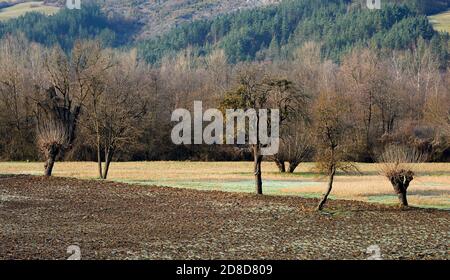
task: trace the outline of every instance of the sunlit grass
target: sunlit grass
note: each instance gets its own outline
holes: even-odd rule
[[[28,2],[17,4],[13,6],[2,9],[0,9],[0,21],[8,20],[9,19],[16,18],[29,12],[36,12],[43,13],[47,15],[51,15],[57,12],[59,9],[58,7],[50,6],[44,4],[43,1],[31,1],[33,2]]]
[[[127,162],[127,163],[112,163],[109,180],[137,184],[187,188],[202,190],[214,190],[252,193],[254,189],[252,162]],[[337,176],[332,194],[334,198],[367,201],[385,203],[397,203],[396,198],[391,185],[386,179],[378,174],[378,168],[376,164],[357,164],[362,175],[354,174],[350,175],[341,173]],[[326,187],[326,178],[315,172],[313,163],[302,164],[295,174],[281,174],[272,162],[263,162],[263,168],[264,190],[266,194],[275,195],[296,195],[304,197],[319,197]],[[431,164],[422,164],[418,169],[418,175],[411,185],[409,200],[412,205],[450,209],[450,163],[433,163]],[[72,177],[86,179],[97,179],[97,165],[93,162],[57,162],[53,171],[55,176]],[[41,175],[43,171],[43,163],[7,162],[1,162],[0,167],[0,174],[22,174]]]
[[[450,34],[450,11],[448,11],[443,13],[428,17],[436,30],[444,32],[449,32]]]

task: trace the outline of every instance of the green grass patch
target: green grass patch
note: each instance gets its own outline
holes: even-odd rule
[[[197,181],[174,180],[114,180],[114,181],[126,183],[145,185],[152,185],[172,187],[177,187],[204,190],[216,190],[230,192],[239,192],[250,193],[254,192],[254,185],[256,183],[252,180],[233,180],[229,181],[213,180],[203,181],[195,180]],[[295,190],[304,186],[317,185],[321,183],[315,182],[302,182],[296,181],[274,180],[264,180],[264,188],[266,193],[275,195],[290,194],[297,194]]]
[[[370,202],[382,203],[387,204],[394,204],[398,203],[398,199],[397,196],[393,195],[378,195],[376,196],[369,196],[367,200]]]

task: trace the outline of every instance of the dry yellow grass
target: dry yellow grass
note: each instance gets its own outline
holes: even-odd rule
[[[252,162],[246,162],[128,162],[126,163],[113,163],[109,179],[116,181],[138,183],[149,185],[160,185],[182,187],[206,190],[215,190],[253,192]],[[376,164],[357,164],[363,175],[352,175],[338,174],[332,194],[334,198],[389,203],[396,203],[396,199],[390,184],[386,179],[378,174],[378,168]],[[450,209],[450,163],[437,163],[435,164],[422,164],[418,169],[418,176],[411,184],[409,200],[412,205]],[[303,164],[295,174],[280,174],[273,163],[266,161],[263,165],[266,194],[278,194],[309,196],[318,196],[323,192],[326,186],[326,178],[314,172],[314,163]],[[62,163],[58,162],[55,166],[54,175],[59,176],[92,179],[97,177],[95,162],[72,162]],[[2,162],[0,166],[0,174],[26,174],[39,175],[43,173],[43,163],[16,163]]]
[[[444,32],[449,32],[450,34],[450,11],[448,11],[443,13],[428,17],[436,30]]]

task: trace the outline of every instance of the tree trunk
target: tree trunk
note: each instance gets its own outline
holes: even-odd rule
[[[111,162],[113,154],[113,150],[111,148],[110,151],[109,149],[105,155],[105,163],[103,175],[103,179],[106,180],[109,172],[109,169]]]
[[[294,173],[299,164],[298,162],[289,162],[289,168],[288,172],[290,173]]]
[[[48,177],[52,176],[52,172],[56,158],[59,152],[59,148],[55,145],[51,145],[48,149],[47,153],[47,157],[45,165],[45,171],[44,175]]]
[[[98,166],[99,178],[103,179],[102,163],[101,152],[101,138],[99,124],[99,120],[97,112],[97,100],[98,96],[94,96],[93,101],[93,105],[94,123],[96,135],[96,139],[97,157]]]
[[[414,173],[411,171],[402,170],[396,174],[392,174],[389,179],[390,179],[392,185],[397,195],[401,206],[404,207],[408,207],[409,205],[407,199],[407,191],[411,181],[412,181],[414,177]]]
[[[253,148],[254,158],[254,167],[255,173],[254,171],[255,179],[256,194],[261,195],[263,194],[262,183],[262,171],[261,167],[262,159],[262,155],[260,155],[260,147],[259,145],[255,145]]]
[[[99,178],[102,179],[103,179],[102,161],[100,156],[99,153],[97,157],[98,159],[98,166]]]
[[[276,160],[274,160],[278,168],[281,173],[285,173],[286,172],[286,168],[285,163],[284,161],[277,158],[274,159]]]
[[[327,191],[323,197],[317,208],[318,211],[322,211],[324,207],[332,190],[333,183],[334,181],[334,177],[336,173],[336,169],[334,166],[330,168],[330,172],[329,177],[328,187]]]
[[[97,136],[97,158],[98,166],[99,178],[102,179],[103,179],[102,161],[101,154],[100,138],[101,137]]]
[[[406,191],[402,193],[397,194],[399,195],[398,196],[400,203],[402,207],[406,207],[410,206],[408,204],[407,197],[407,193]]]

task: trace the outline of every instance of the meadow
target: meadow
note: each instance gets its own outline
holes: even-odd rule
[[[56,13],[59,9],[58,7],[50,6],[44,4],[43,1],[30,1],[32,2],[27,2],[14,5],[0,10],[0,21],[2,21],[18,17],[24,15],[29,12],[36,12],[43,13],[49,15]]]
[[[433,25],[436,30],[444,32],[450,32],[450,11],[446,11],[448,12],[441,13],[433,16],[430,16],[429,18]]]
[[[112,164],[109,180],[117,182],[129,183],[147,186],[153,185],[201,190],[207,191],[214,190],[229,192],[235,192],[250,193],[254,192],[254,181],[251,162],[125,162]],[[397,198],[388,180],[379,175],[377,164],[357,164],[361,174],[338,174],[336,179],[331,198],[389,204],[397,204]],[[326,178],[316,172],[313,163],[302,164],[294,174],[280,174],[273,162],[263,162],[264,193],[270,195],[287,195],[314,198],[320,197],[326,187]],[[450,210],[450,163],[429,163],[420,165],[417,169],[417,176],[410,186],[409,197],[410,204],[414,206],[444,209]],[[93,162],[58,162],[55,166],[54,175],[60,177],[69,177],[83,179],[97,179],[97,165]],[[43,163],[29,162],[1,162],[0,167],[0,174],[18,174],[39,175],[43,174]]]

